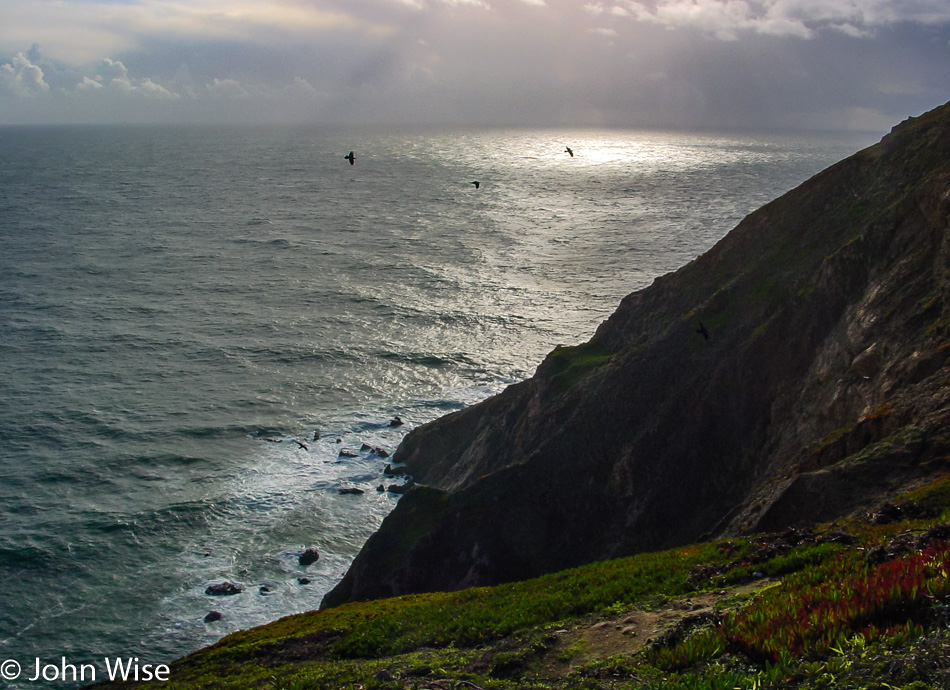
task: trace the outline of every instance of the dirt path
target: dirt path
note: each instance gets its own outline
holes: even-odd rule
[[[615,618],[600,618],[577,626],[556,631],[559,640],[548,651],[543,658],[540,671],[541,676],[561,677],[575,668],[616,655],[634,654],[688,617],[701,617],[735,608],[755,593],[769,586],[773,582],[765,579],[715,592],[706,592],[670,600],[655,609],[645,610],[634,608]]]

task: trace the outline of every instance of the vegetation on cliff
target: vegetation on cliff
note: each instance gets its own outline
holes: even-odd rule
[[[869,515],[808,530],[796,530],[709,542],[590,565],[518,583],[446,593],[430,593],[359,603],[284,618],[268,625],[235,634],[173,665],[168,690],[200,688],[326,689],[371,689],[532,688],[719,690],[781,688],[817,689],[831,687],[924,690],[948,687],[950,674],[950,475],[945,475]]]

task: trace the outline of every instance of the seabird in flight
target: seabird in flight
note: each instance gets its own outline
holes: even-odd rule
[[[355,152],[351,151],[345,156],[343,157],[348,160],[349,160],[351,166],[355,164]]]
[[[476,180],[471,182],[475,187],[475,189],[479,189],[480,185],[480,182]]]
[[[698,327],[695,332],[703,336],[705,340],[709,341],[709,333],[707,329],[701,321]]]
[[[571,157],[575,157],[574,156],[573,150],[569,147],[565,147],[565,152],[569,153]]]

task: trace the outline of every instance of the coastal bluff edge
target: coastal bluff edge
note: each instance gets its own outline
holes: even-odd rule
[[[587,344],[554,349],[532,377],[485,401],[412,430],[393,455],[417,481],[362,549],[342,581],[325,597],[322,607],[419,592],[452,590],[515,581],[584,564],[728,535],[809,525],[855,513],[939,470],[950,451],[947,355],[950,351],[950,243],[950,108],[950,103],[896,126],[882,141],[836,164],[754,212],[702,256],[625,298]]]

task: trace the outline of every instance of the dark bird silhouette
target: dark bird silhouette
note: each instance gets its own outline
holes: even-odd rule
[[[349,160],[350,165],[354,165],[355,163],[355,152],[351,151],[345,156],[343,157],[348,160]]]
[[[710,336],[708,331],[704,324],[700,322],[699,327],[695,332],[703,336],[706,341],[708,341]]]
[[[574,156],[573,150],[569,147],[565,147],[565,152],[569,153],[571,157],[575,157]]]
[[[308,451],[310,450],[308,446],[304,443],[300,441],[295,439],[294,442],[302,449]]]
[[[472,181],[471,184],[475,185],[475,189],[479,189],[480,185],[480,182],[478,181]]]

